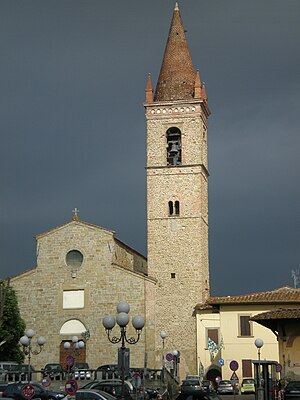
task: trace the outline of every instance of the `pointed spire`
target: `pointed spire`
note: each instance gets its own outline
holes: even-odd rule
[[[206,101],[208,100],[206,90],[206,86],[204,82],[202,83],[201,92],[201,98]]]
[[[196,99],[200,99],[201,97],[201,85],[200,74],[199,70],[197,70],[196,75],[195,81],[194,94],[194,98]]]
[[[176,2],[169,33],[162,64],[158,81],[154,101],[162,101],[188,99],[192,99],[193,97],[195,82],[195,72],[188,46],[183,25],[179,11],[178,2]]]
[[[148,76],[146,88],[146,97],[145,101],[148,102],[153,102],[153,89],[152,84],[151,75],[149,72]]]

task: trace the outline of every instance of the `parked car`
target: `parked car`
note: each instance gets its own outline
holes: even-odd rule
[[[294,399],[300,399],[300,381],[290,381],[286,386],[284,392],[284,398],[285,400]]]
[[[205,392],[213,392],[215,391],[212,381],[208,380],[203,380],[201,383],[202,390]]]
[[[74,368],[74,378],[78,380],[79,378],[80,380],[87,379],[91,379],[91,372],[88,363],[84,362],[76,362]]]
[[[221,399],[216,392],[209,392],[207,393],[203,391],[198,391],[193,394],[187,394],[181,393],[174,399],[177,400],[221,400]]]
[[[100,386],[104,383],[115,383],[113,382],[121,383],[121,380],[119,379],[107,379],[105,380],[95,380],[86,384],[81,388],[84,389],[98,389],[99,384]],[[129,390],[132,394],[133,390],[133,387],[131,382],[127,380],[124,381],[124,382],[128,387]]]
[[[185,381],[186,380],[196,380],[194,379],[198,380],[201,380],[201,377],[198,375],[186,375]]]
[[[1,383],[0,386],[0,398],[3,397],[3,392],[6,388],[8,384],[6,383]]]
[[[239,389],[237,385],[230,380],[221,380],[218,385],[217,389],[217,393],[220,394],[239,394]]]
[[[122,399],[122,386],[121,382],[119,382],[112,380],[107,380],[105,381],[99,382],[98,386],[97,384],[97,389],[108,393],[114,396],[118,399]],[[131,393],[128,385],[124,385],[124,399],[127,400],[132,400]]]
[[[87,400],[85,399],[94,400],[116,400],[116,398],[108,393],[106,392],[95,389],[86,389],[80,388],[75,394],[75,400]]]
[[[45,390],[42,386],[36,383],[30,383],[34,390],[34,394],[32,398],[35,399],[35,398],[43,400],[60,400],[64,398],[66,396],[64,392],[52,391]],[[21,382],[17,382],[15,383],[9,383],[3,392],[3,397],[12,398],[15,400],[23,400],[24,398],[22,392],[23,387],[28,384],[27,383]]]
[[[241,388],[240,386],[241,394],[246,394],[255,393],[255,380],[253,379],[248,378],[244,378],[242,381]]]
[[[202,391],[201,383],[199,379],[189,379],[183,381],[181,386],[180,389],[181,393],[188,394],[194,394],[194,393]]]
[[[49,376],[52,380],[57,380],[64,379],[65,374],[61,364],[57,363],[49,363],[45,365],[46,366],[42,369],[42,373],[43,377]]]
[[[148,400],[151,399],[156,399],[160,394],[158,390],[153,388],[145,388],[144,390],[145,396]]]
[[[106,365],[102,365],[97,368],[97,376],[98,380],[100,378],[118,378],[120,374],[119,371],[119,369],[117,364],[104,364]]]

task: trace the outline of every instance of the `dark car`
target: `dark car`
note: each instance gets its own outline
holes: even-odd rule
[[[203,391],[198,391],[192,394],[189,394],[181,393],[174,399],[177,400],[221,400],[221,398],[215,393],[217,392],[207,392],[207,393],[202,390]]]
[[[3,393],[6,388],[8,385],[7,383],[1,383],[0,386],[0,397],[3,397]]]
[[[217,389],[217,393],[220,394],[239,394],[239,389],[237,385],[230,380],[221,380],[218,385]]]
[[[112,380],[110,381],[103,381],[98,383],[96,387],[97,390],[103,391],[110,394],[118,399],[122,399],[122,383],[117,381]],[[124,384],[124,399],[127,400],[132,400],[131,393],[128,385]]]
[[[101,376],[101,378],[118,378],[120,374],[119,373],[119,369],[117,364],[106,364],[98,367],[96,371],[98,380]]]
[[[59,363],[49,363],[45,365],[45,366],[42,370],[43,377],[49,376],[52,380],[57,380],[64,379],[64,371],[62,367]]]
[[[205,392],[213,392],[215,391],[212,381],[208,380],[204,380],[201,382],[202,390]]]
[[[79,389],[75,394],[75,400],[116,400],[116,398],[108,393],[95,389]]]
[[[300,381],[290,381],[285,388],[284,393],[284,398],[285,400],[292,399],[300,399]]]
[[[66,396],[65,393],[61,392],[48,391],[44,389],[41,385],[34,383],[30,383],[34,390],[34,394],[32,397],[33,399],[37,398],[43,400],[60,400],[62,399]],[[11,383],[7,385],[3,392],[3,397],[12,398],[16,400],[23,400],[25,399],[22,393],[23,388],[27,385],[29,384],[27,383],[22,382],[18,382],[16,383]]]
[[[202,391],[201,383],[199,379],[190,379],[182,381],[182,384],[180,388],[181,393],[186,394],[193,394],[196,392]]]

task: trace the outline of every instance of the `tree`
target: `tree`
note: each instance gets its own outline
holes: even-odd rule
[[[23,335],[25,328],[25,323],[21,317],[18,305],[18,301],[14,289],[9,284],[9,280],[3,281],[0,281],[0,357],[2,361],[14,361],[20,363],[24,361],[24,355],[20,348],[19,341],[20,337]]]

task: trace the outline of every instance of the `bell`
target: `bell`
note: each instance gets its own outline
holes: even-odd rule
[[[170,149],[169,153],[170,155],[174,155],[178,153],[178,147],[176,143],[172,143],[171,149]]]

